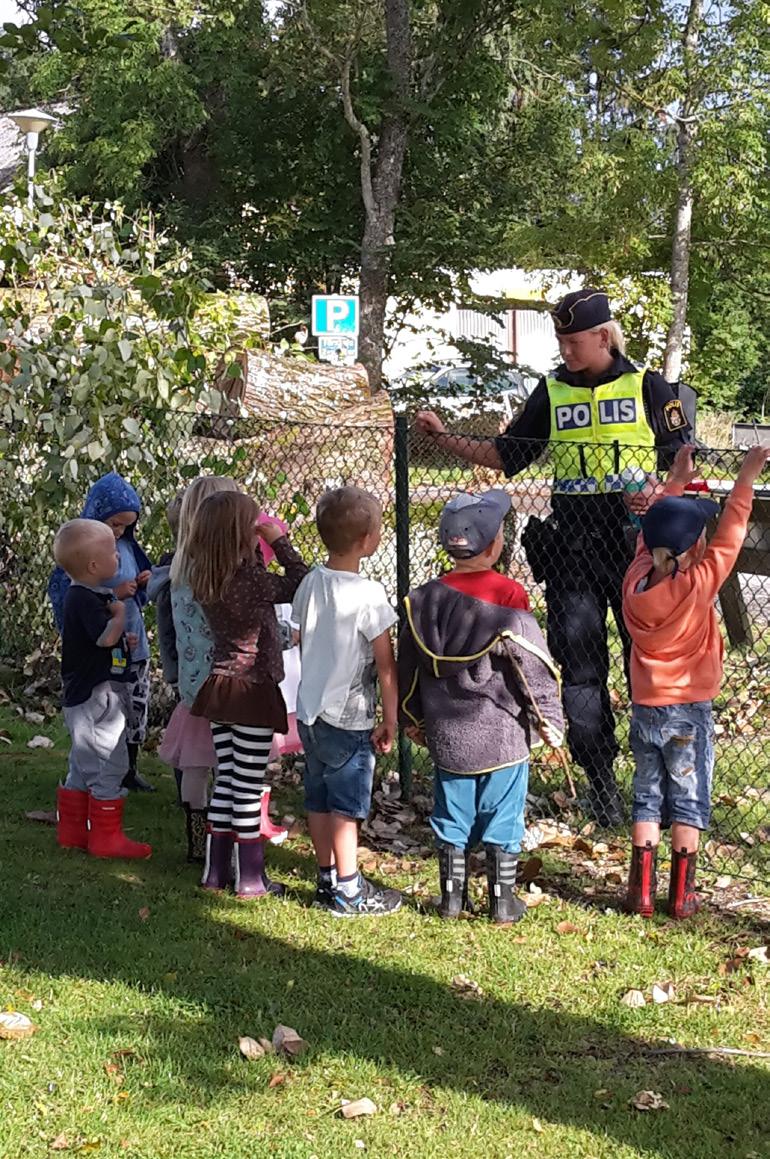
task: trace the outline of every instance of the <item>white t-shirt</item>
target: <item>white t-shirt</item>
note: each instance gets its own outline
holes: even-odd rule
[[[297,717],[305,724],[313,724],[319,718],[338,728],[356,730],[371,728],[374,724],[376,701],[376,667],[374,662],[372,642],[395,623],[397,618],[380,583],[351,572],[332,570],[324,566],[316,566],[302,581],[295,595],[293,606],[293,619],[300,625],[302,669],[297,702]]]

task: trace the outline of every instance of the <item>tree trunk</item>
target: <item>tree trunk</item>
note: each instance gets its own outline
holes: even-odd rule
[[[692,174],[697,130],[695,118],[697,103],[694,80],[697,63],[696,59],[702,22],[701,0],[690,0],[683,40],[683,57],[686,87],[678,120],[676,169],[678,181],[678,193],[671,254],[670,281],[672,300],[672,319],[668,330],[663,369],[665,377],[671,382],[677,382],[681,377],[688,307],[691,236],[694,196],[693,178]]]
[[[360,294],[361,314],[359,357],[367,372],[372,393],[381,390],[385,315],[388,295],[391,252],[394,242],[395,216],[400,197],[403,165],[408,140],[408,102],[412,71],[412,54],[409,0],[384,0],[388,69],[390,77],[392,107],[383,120],[378,138],[376,161],[373,166],[367,150],[362,153],[361,179],[366,218],[361,250]]]

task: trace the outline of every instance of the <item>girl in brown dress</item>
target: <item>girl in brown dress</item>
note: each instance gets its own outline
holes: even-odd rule
[[[217,761],[215,785],[208,811],[206,858],[202,882],[205,889],[222,890],[233,882],[237,896],[248,898],[283,892],[283,888],[269,881],[264,871],[264,841],[261,830],[261,803],[273,733],[288,731],[285,703],[278,686],[283,678],[282,649],[274,604],[291,601],[299,584],[309,570],[279,525],[271,521],[257,522],[261,511],[251,498],[239,492],[220,492],[205,499],[195,515],[188,546],[187,578],[195,600],[202,606],[213,636],[214,648],[211,672],[194,701],[191,713],[210,720]],[[266,571],[259,540],[270,544],[284,575]]]

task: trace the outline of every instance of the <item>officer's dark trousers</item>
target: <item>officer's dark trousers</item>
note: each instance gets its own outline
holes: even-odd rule
[[[624,553],[612,559],[599,544],[596,552],[589,554],[565,552],[563,566],[552,570],[546,586],[547,620],[547,636],[551,653],[561,668],[563,685],[563,704],[568,723],[568,743],[574,760],[583,767],[591,780],[607,778],[619,749],[615,736],[615,724],[608,687],[609,667],[607,612],[611,607],[622,641],[627,672],[630,643],[622,618],[622,581],[628,560]]]

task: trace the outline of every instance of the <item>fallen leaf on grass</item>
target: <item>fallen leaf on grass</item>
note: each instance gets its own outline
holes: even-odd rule
[[[671,982],[664,982],[662,983],[657,983],[652,986],[651,994],[652,1000],[655,1004],[662,1004],[674,1000],[676,996],[675,988]]]
[[[25,813],[25,818],[30,821],[48,825],[55,825],[57,822],[56,811],[32,810]]]
[[[48,737],[40,735],[36,735],[27,743],[27,747],[31,749],[43,748],[44,749],[49,749],[54,747],[54,742]]]
[[[482,997],[484,992],[478,984],[466,975],[460,974],[453,978],[451,984],[451,988],[463,997]]]
[[[547,900],[547,895],[537,886],[532,882],[527,891],[523,894],[522,899],[528,908],[534,908],[541,904]]]
[[[268,1084],[269,1089],[273,1089],[285,1083],[287,1076],[285,1073],[276,1073],[271,1078]]]
[[[435,1055],[440,1057],[444,1055],[444,1049],[439,1046],[433,1046],[432,1051]]]
[[[147,921],[150,915],[150,908],[146,906],[139,909],[138,914],[139,919],[143,922]]]
[[[643,992],[637,989],[630,989],[620,999],[621,1003],[632,1008],[638,1008],[646,1005],[646,999]]]
[[[747,955],[750,960],[759,962],[764,965],[770,964],[770,946],[765,945],[751,949]]]
[[[664,1100],[660,1093],[645,1090],[639,1092],[629,1100],[629,1105],[639,1111],[645,1112],[669,1109],[669,1105]]]
[[[556,932],[560,935],[579,934],[583,931],[576,925],[569,921],[561,921],[556,927]]]
[[[391,1103],[389,1109],[389,1113],[394,1116],[398,1116],[402,1114],[406,1109],[406,1104],[400,1101]]]
[[[750,952],[748,947],[738,947],[733,956],[725,962],[721,963],[718,968],[719,975],[723,977],[727,976],[737,971],[745,962],[748,957]]]
[[[351,1119],[363,1116],[373,1115],[377,1113],[377,1106],[371,1099],[365,1097],[360,1099],[352,1101],[347,1101],[343,1100],[340,1110],[342,1115],[345,1119]]]
[[[248,1036],[241,1036],[238,1041],[239,1049],[242,1056],[249,1061],[253,1061],[263,1057],[265,1053],[264,1049],[258,1041]]]
[[[15,1011],[2,1011],[0,1015],[0,1039],[17,1040],[31,1037],[37,1029],[27,1016]]]
[[[543,1133],[543,1127],[541,1121],[537,1118],[533,1118],[532,1123],[532,1129],[537,1133]]]
[[[0,741],[8,745],[12,743],[10,735],[8,731],[3,728],[0,732]]]
[[[49,1150],[54,1151],[64,1151],[70,1149],[71,1145],[70,1141],[65,1133],[60,1133],[49,1145]]]
[[[278,1024],[273,1033],[272,1044],[276,1052],[282,1052],[290,1058],[298,1058],[309,1046],[293,1028]]]
[[[542,870],[543,866],[542,858],[534,857],[530,857],[527,861],[520,865],[517,877],[520,884],[524,885],[534,881]]]
[[[732,877],[724,875],[717,878],[714,884],[715,889],[720,890],[727,889],[732,883]]]
[[[23,716],[26,723],[34,725],[41,725],[45,723],[45,718],[44,714],[34,711],[24,711]]]

